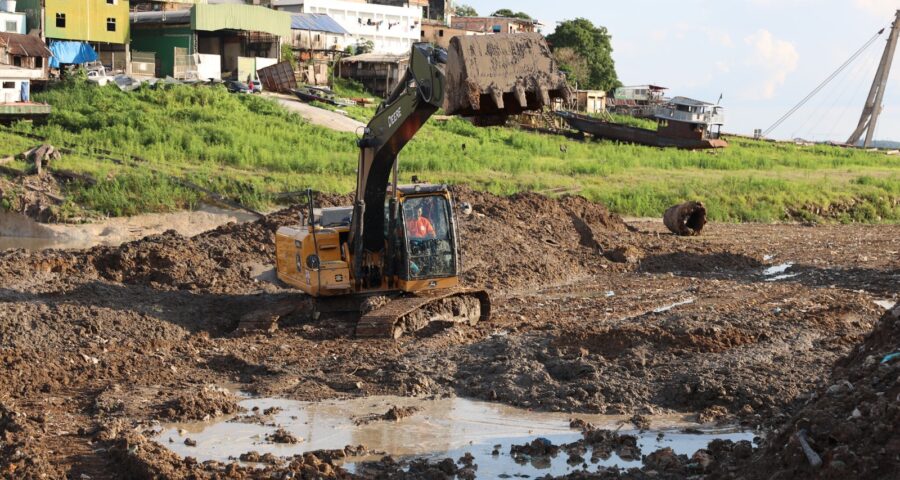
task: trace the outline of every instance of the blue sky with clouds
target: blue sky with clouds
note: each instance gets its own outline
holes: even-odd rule
[[[845,141],[856,125],[883,50],[894,12],[900,8],[900,0],[632,0],[626,2],[554,0],[462,0],[485,16],[502,7],[525,11],[545,24],[544,33],[550,33],[558,21],[582,16],[608,28],[613,37],[614,57],[620,78],[626,84],[655,83],[670,87],[670,93],[714,101],[722,94],[728,117],[725,130],[750,134],[754,128],[767,128],[829,75],[881,28],[888,28],[879,40],[817,96],[773,133],[771,137]],[[895,59],[876,138],[900,140],[900,60]]]

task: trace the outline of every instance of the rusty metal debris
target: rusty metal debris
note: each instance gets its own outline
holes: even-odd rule
[[[706,213],[706,208],[702,202],[693,201],[689,201],[678,205],[673,206],[666,210],[663,220],[666,227],[674,234],[684,236],[692,236],[699,235],[707,222]]]

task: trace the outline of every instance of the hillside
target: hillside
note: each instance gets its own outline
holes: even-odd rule
[[[66,202],[57,208],[57,218],[130,214],[191,208],[202,196],[184,185],[186,180],[259,210],[292,201],[288,194],[308,187],[325,192],[345,193],[353,189],[356,155],[355,134],[334,132],[309,124],[264,97],[231,95],[222,88],[180,86],[123,92],[112,86],[99,88],[72,80],[36,97],[55,106],[48,126],[21,124],[0,132],[0,157],[18,154],[40,142],[23,134],[45,138],[55,146],[73,149],[53,167],[87,175],[97,182],[75,181],[60,186]],[[606,204],[617,214],[658,217],[666,207],[688,198],[706,201],[711,219],[727,221],[786,221],[895,222],[900,220],[900,157],[822,146],[803,147],[733,138],[729,149],[716,152],[675,151],[605,142],[588,142],[497,127],[479,129],[460,119],[430,122],[401,154],[400,173],[404,181],[415,175],[432,182],[465,183],[474,188],[507,195],[525,190],[553,193],[572,192]],[[352,108],[351,116],[366,118],[374,109]],[[22,170],[27,166],[17,159],[6,167]]]

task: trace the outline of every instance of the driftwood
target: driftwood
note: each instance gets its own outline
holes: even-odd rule
[[[61,204],[65,202],[65,198],[54,194],[42,189],[25,183],[24,187],[30,190],[41,194],[49,198],[57,203]]]
[[[689,201],[678,205],[673,206],[666,210],[663,219],[666,226],[671,232],[677,235],[688,236],[699,235],[707,222],[706,213],[706,209],[702,202]]]
[[[27,151],[23,155],[26,161],[31,161],[34,165],[35,173],[39,176],[43,175],[44,167],[49,167],[50,162],[61,158],[60,152],[54,147],[48,144],[43,144]]]

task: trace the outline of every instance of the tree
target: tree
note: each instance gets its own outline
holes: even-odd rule
[[[568,83],[573,86],[577,84],[580,88],[589,84],[591,71],[586,58],[578,53],[575,49],[567,47],[554,49],[553,53],[554,57],[559,65],[560,70],[566,73]]]
[[[493,17],[518,18],[528,20],[532,20],[532,17],[524,12],[514,12],[510,9],[500,9],[491,14],[492,18]]]
[[[582,18],[564,21],[559,24],[553,34],[546,37],[554,50],[569,48],[573,50],[586,61],[589,73],[581,88],[600,89],[610,91],[621,85],[616,72],[612,55],[611,37],[604,26],[595,26],[589,20]]]
[[[455,7],[455,15],[461,17],[478,17],[478,12],[471,6],[462,4]]]
[[[297,59],[293,51],[291,43],[283,43],[281,47],[281,56],[280,61],[284,62],[285,61],[289,62],[293,70],[296,70],[297,66]]]

